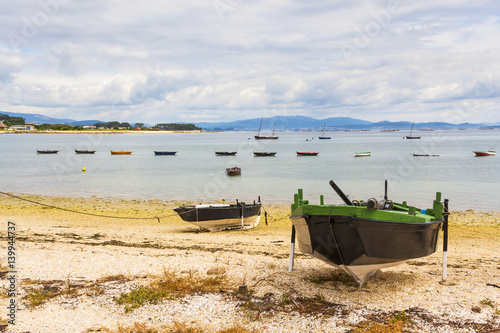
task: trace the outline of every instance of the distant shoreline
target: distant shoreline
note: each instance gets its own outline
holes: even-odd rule
[[[171,133],[169,134],[176,133],[210,133],[215,131],[202,131],[198,130],[188,131],[168,131],[164,130],[160,131],[144,131],[122,130],[70,130],[64,131],[50,130],[45,131],[0,131],[0,134],[132,134],[130,133],[137,134],[152,134]]]

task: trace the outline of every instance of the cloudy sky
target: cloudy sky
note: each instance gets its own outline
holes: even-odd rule
[[[325,0],[308,1],[290,0],[214,0],[170,1],[150,0],[135,1],[101,0],[0,0],[0,111],[36,113],[58,118],[113,120],[145,123],[174,122],[223,121],[281,115],[303,115],[318,118],[345,116],[373,121],[388,120],[467,122],[500,122],[500,0],[373,0],[369,1]]]

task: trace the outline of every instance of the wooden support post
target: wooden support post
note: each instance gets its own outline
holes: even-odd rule
[[[442,280],[443,282],[447,280],[447,259],[448,237],[448,218],[449,214],[448,207],[448,199],[444,199],[444,212],[443,233],[443,267]]]
[[[293,271],[294,261],[294,255],[295,239],[296,237],[295,232],[296,234],[295,226],[292,226],[291,241],[290,251],[289,262],[289,267],[288,271],[291,272]]]

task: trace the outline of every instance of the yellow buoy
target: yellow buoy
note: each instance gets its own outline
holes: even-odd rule
[[[82,171],[85,172],[86,170],[85,166],[84,168],[83,166]]]

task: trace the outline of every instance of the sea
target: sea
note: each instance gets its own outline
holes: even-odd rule
[[[311,203],[319,203],[320,195],[324,195],[325,203],[341,204],[342,200],[330,186],[328,181],[333,180],[351,200],[383,199],[384,195],[384,182],[388,182],[388,198],[396,202],[406,201],[410,205],[425,208],[431,207],[437,191],[442,193],[442,199],[449,199],[450,210],[500,211],[500,156],[476,157],[473,151],[500,147],[500,130],[459,129],[451,130],[413,131],[422,139],[405,140],[406,131],[338,131],[324,132],[332,139],[320,140],[321,131],[291,131],[277,132],[278,140],[254,140],[255,132],[151,133],[106,134],[0,134],[0,169],[2,173],[0,191],[16,194],[34,194],[71,197],[91,197],[201,202],[234,201],[252,202],[260,197],[263,203],[292,203],[297,189],[303,189],[304,198]],[[242,168],[241,176],[226,176],[225,169],[234,166]],[[276,152],[275,157],[254,157],[253,152]],[[110,155],[111,150],[132,150],[132,155]],[[177,151],[175,156],[155,156],[154,151]],[[216,156],[215,151],[236,151],[236,156]],[[318,152],[318,156],[297,156],[297,151]],[[75,154],[75,149],[96,150],[95,154]],[[57,154],[37,154],[37,150],[60,150]],[[354,157],[355,152],[371,152],[368,157]],[[434,155],[440,156],[414,156],[413,154]]]

